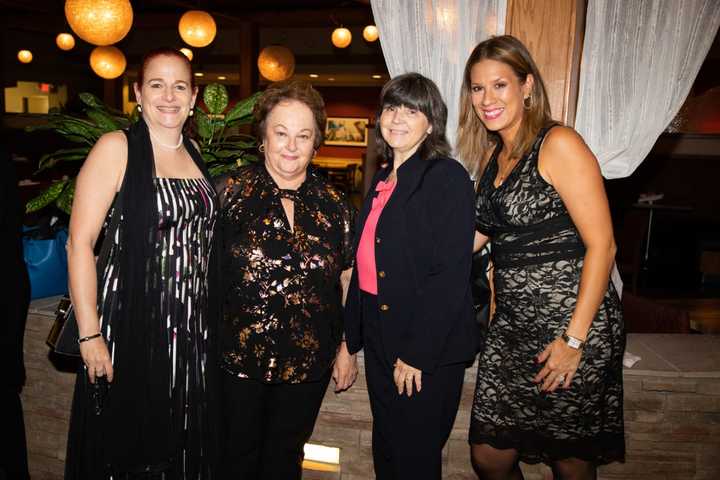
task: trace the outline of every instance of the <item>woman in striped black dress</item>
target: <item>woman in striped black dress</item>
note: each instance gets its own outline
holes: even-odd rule
[[[68,246],[71,293],[77,316],[83,364],[76,382],[66,464],[66,479],[215,479],[214,461],[216,421],[212,420],[214,376],[213,329],[207,296],[216,210],[215,195],[197,147],[181,135],[183,126],[194,105],[197,92],[189,62],[174,49],[160,49],[147,54],[134,89],[143,117],[126,132],[106,133],[94,147],[78,176]],[[106,240],[96,264],[93,249],[104,224]]]

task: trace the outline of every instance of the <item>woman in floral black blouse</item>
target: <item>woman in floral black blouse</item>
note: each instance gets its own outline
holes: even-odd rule
[[[300,479],[304,443],[309,439],[331,374],[339,392],[351,386],[357,374],[356,359],[349,354],[343,340],[342,304],[352,265],[352,211],[344,196],[308,166],[320,145],[326,117],[322,98],[308,83],[295,81],[275,84],[268,88],[256,105],[254,113],[264,161],[221,179],[218,189],[221,206],[220,220],[223,239],[223,315],[221,365],[223,369],[223,423],[226,429],[222,478],[245,479]]]

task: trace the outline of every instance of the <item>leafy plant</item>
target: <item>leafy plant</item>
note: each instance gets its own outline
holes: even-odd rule
[[[47,122],[41,125],[25,128],[30,132],[40,130],[53,130],[72,142],[81,145],[74,148],[67,148],[43,155],[39,162],[37,173],[49,169],[62,162],[77,162],[82,161],[86,158],[92,147],[102,134],[111,131],[128,127],[134,119],[125,116],[120,112],[105,106],[95,95],[88,93],[80,93],[79,97],[84,106],[85,118],[55,111],[50,113],[46,116]],[[54,183],[40,195],[30,200],[26,206],[26,211],[31,212],[39,210],[53,203],[63,211],[69,212],[71,207],[75,184],[74,179],[63,179]]]
[[[240,133],[238,127],[252,122],[252,110],[260,93],[255,94],[239,102],[224,114],[229,104],[229,97],[226,87],[220,84],[208,84],[203,91],[203,98],[207,111],[197,106],[193,117],[194,127],[202,156],[212,176],[234,170],[240,166],[258,160],[255,154],[256,142],[254,136]],[[126,128],[139,119],[139,113],[136,108],[129,116],[107,106],[95,96],[89,93],[81,93],[79,97],[83,104],[84,117],[60,112],[51,112],[46,116],[47,122],[39,126],[27,127],[26,131],[52,130],[79,146],[72,148],[65,148],[43,155],[39,162],[37,173],[51,168],[62,162],[80,162],[84,160],[97,140],[105,133]],[[38,196],[26,203],[26,212],[34,212],[52,204],[69,215],[75,186],[75,178],[66,178],[55,182]]]
[[[257,157],[254,153],[257,147],[255,136],[239,133],[237,127],[248,124],[252,122],[252,110],[260,94],[259,92],[239,102],[223,115],[228,106],[229,100],[227,89],[221,84],[208,84],[203,91],[203,99],[207,112],[198,107],[195,110],[194,119],[203,158],[207,164],[211,175],[215,176],[235,169],[240,165],[257,161]]]

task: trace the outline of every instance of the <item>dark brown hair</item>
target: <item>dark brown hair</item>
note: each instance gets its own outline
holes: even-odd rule
[[[379,107],[376,117],[376,138],[378,154],[388,160],[393,159],[393,151],[381,135],[380,118],[384,109],[388,106],[403,106],[420,111],[425,115],[432,129],[428,135],[423,141],[418,150],[422,159],[426,160],[438,156],[449,156],[451,151],[446,135],[447,107],[435,83],[431,80],[418,73],[413,72],[400,75],[395,77],[385,84],[381,92]]]
[[[511,158],[522,156],[531,146],[538,133],[543,127],[555,123],[552,119],[551,112],[544,84],[539,71],[529,52],[522,42],[509,34],[490,38],[478,44],[470,55],[466,63],[460,97],[460,107],[457,146],[458,156],[471,174],[477,176],[484,170],[489,157],[488,152],[501,140],[497,134],[487,130],[472,106],[471,71],[474,65],[486,59],[502,62],[510,67],[523,85],[529,75],[533,75],[534,82],[529,98],[529,106],[525,106],[522,121],[510,154]]]
[[[190,77],[190,85],[193,90],[195,89],[195,78],[191,62],[188,59],[183,53],[176,49],[168,47],[161,47],[149,51],[144,55],[141,62],[141,66],[138,73],[137,82],[138,87],[141,88],[143,84],[146,70],[150,62],[157,57],[164,56],[173,57],[179,59],[187,66]]]
[[[302,80],[288,80],[275,83],[268,86],[256,103],[253,110],[256,133],[259,138],[265,140],[266,120],[270,113],[279,103],[290,100],[294,100],[305,104],[312,112],[315,122],[315,130],[314,149],[318,149],[323,142],[326,119],[325,105],[322,97],[318,91],[314,89],[310,83]]]

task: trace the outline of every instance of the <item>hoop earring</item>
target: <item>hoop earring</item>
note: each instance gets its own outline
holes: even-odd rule
[[[533,107],[533,103],[534,103],[531,95],[528,95],[530,96],[524,98],[523,103],[523,107],[525,110],[529,110]],[[529,101],[529,102],[526,101],[530,100]]]
[[[137,107],[139,113],[142,113],[142,105],[140,104],[138,104]]]
[[[264,143],[263,143],[258,146],[258,150],[260,153],[264,153],[265,151],[265,147]]]

